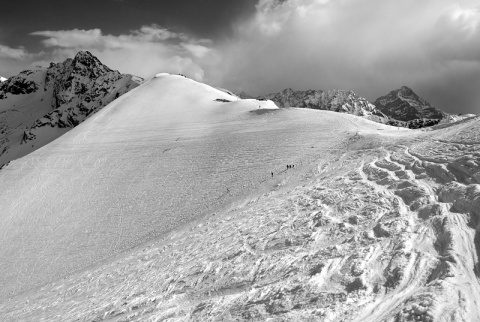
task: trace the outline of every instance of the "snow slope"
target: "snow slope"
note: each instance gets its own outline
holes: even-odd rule
[[[272,101],[241,100],[228,94],[180,76],[162,74],[120,97],[78,126],[51,143],[18,160],[14,160],[0,171],[0,219],[0,271],[1,297],[5,298],[85,267],[152,238],[162,236],[180,224],[206,214],[267,183],[283,175],[287,164],[301,165],[319,157],[327,151],[340,149],[348,134],[381,133],[387,137],[400,135],[410,130],[398,130],[349,115],[301,109],[276,109]]]
[[[7,80],[7,78],[0,76],[0,82],[3,82]]]
[[[302,164],[288,158],[302,150],[293,145],[276,162],[295,162],[296,168],[279,171],[248,197],[239,199],[230,207],[213,212],[188,225],[178,227],[158,240],[140,246],[124,254],[13,298],[0,305],[3,320],[94,321],[461,321],[479,321],[480,202],[480,117],[432,131],[391,130],[349,115],[301,109],[286,109],[270,113],[249,113],[248,122],[239,122],[245,134],[260,124],[255,141],[242,141],[249,136],[237,135],[236,152],[250,150],[253,160],[269,150],[264,148],[254,152],[261,141],[275,147],[277,137],[267,135],[278,126],[282,126],[290,143],[302,143],[291,138],[296,130],[308,142],[311,130],[320,140],[312,140],[314,154],[305,153]],[[99,118],[120,117],[122,107],[117,104]],[[284,115],[303,125],[316,123],[316,127],[303,129],[288,125]],[[138,161],[135,167],[139,175],[145,168]],[[236,162],[248,160],[246,155],[237,156]],[[215,107],[204,102],[194,108]],[[85,124],[73,131],[90,128]],[[246,117],[241,111],[235,119]],[[140,88],[129,95],[142,93]],[[216,190],[208,185],[210,194]]]

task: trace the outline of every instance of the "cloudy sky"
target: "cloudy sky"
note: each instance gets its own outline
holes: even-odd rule
[[[209,84],[256,95],[279,91],[289,87],[296,90],[317,89],[350,89],[372,101],[403,85],[409,86],[418,94],[442,110],[459,113],[480,113],[480,2],[474,0],[234,0],[0,0],[0,75],[9,77],[24,69],[45,65],[72,57],[80,50],[89,50],[108,66],[123,72],[149,77],[161,71],[180,73]]]

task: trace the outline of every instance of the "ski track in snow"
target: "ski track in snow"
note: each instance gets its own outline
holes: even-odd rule
[[[250,113],[238,102],[241,113],[214,111],[219,118],[203,114],[201,125],[170,115],[168,127],[155,124],[150,129],[139,116],[122,127],[116,113],[125,118],[123,107],[130,99],[140,105],[141,87],[119,99],[124,102],[107,106],[93,121],[70,132],[61,139],[10,165],[0,175],[2,182],[12,182],[9,192],[0,194],[0,204],[9,206],[1,219],[11,224],[1,232],[2,241],[14,242],[21,255],[5,246],[0,257],[13,261],[2,265],[4,281],[17,280],[17,287],[28,276],[26,289],[55,278],[47,276],[35,279],[36,269],[66,272],[96,264],[0,303],[0,313],[6,321],[29,320],[161,321],[165,320],[222,321],[242,320],[265,321],[478,321],[480,297],[479,272],[480,236],[480,153],[474,144],[480,136],[480,123],[477,119],[429,132],[392,129],[351,116],[325,112],[289,109],[261,114]],[[106,261],[100,260],[155,236],[154,240]],[[30,197],[13,198],[14,193],[31,189]],[[212,92],[210,99],[228,95]],[[295,164],[296,168],[286,171],[285,164]],[[68,265],[71,260],[78,260],[78,265]],[[90,126],[94,121],[106,126]],[[17,272],[10,276],[6,268]],[[48,231],[49,238],[40,240]]]

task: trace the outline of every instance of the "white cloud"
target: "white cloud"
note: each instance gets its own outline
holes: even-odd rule
[[[449,0],[425,0],[420,2],[416,0],[259,0],[256,15],[237,25],[234,38],[219,45],[217,50],[222,56],[221,72],[207,70],[206,75],[212,75],[218,84],[238,91],[242,90],[256,94],[282,90],[287,87],[298,89],[352,89],[371,100],[405,84],[410,86],[419,93],[432,93],[429,83],[438,85],[437,91],[431,100],[440,107],[450,111],[461,110],[454,97],[462,94],[448,88],[448,82],[439,82],[437,78],[442,77],[459,82],[460,76],[458,66],[466,65],[452,62],[469,61],[477,65],[480,61],[479,6],[475,0],[459,0],[460,5],[452,6]],[[471,111],[480,101],[473,99],[463,108]]]
[[[17,60],[21,60],[25,59],[28,55],[27,51],[23,48],[22,47],[18,48],[12,48],[8,46],[2,45],[0,43],[0,58],[8,58]]]
[[[477,108],[480,114],[480,95],[476,89],[480,84],[480,7],[476,0],[457,0],[454,5],[448,0],[282,0],[259,0],[254,15],[233,25],[234,33],[231,38],[215,41],[195,38],[190,35],[154,25],[144,26],[121,35],[105,35],[100,29],[82,30],[35,31],[32,35],[40,37],[49,53],[31,55],[22,48],[0,48],[0,57],[8,56],[32,64],[60,61],[73,56],[80,50],[89,50],[111,68],[145,77],[152,76],[158,72],[182,73],[201,81],[233,90],[259,94],[281,90],[287,87],[298,89],[351,89],[371,100],[403,85],[411,86],[419,94],[440,108],[453,112],[470,112]],[[0,67],[10,68],[0,60]]]
[[[55,60],[60,61],[72,56],[80,50],[89,50],[108,66],[119,70],[125,73],[130,73],[145,77],[149,77],[161,72],[182,73],[201,81],[204,77],[204,71],[202,67],[202,61],[216,56],[214,50],[210,47],[213,43],[209,39],[196,39],[185,34],[172,31],[157,25],[149,26],[143,26],[138,30],[134,30],[127,34],[116,35],[104,35],[100,29],[83,30],[79,29],[54,31],[37,31],[30,34],[34,36],[47,37],[41,42],[47,47],[55,49],[51,55]]]
[[[143,26],[137,31],[132,32],[133,36],[129,38],[136,38],[141,39],[145,41],[163,41],[169,39],[173,39],[178,38],[184,40],[188,40],[188,36],[182,33],[177,33],[161,27],[154,24],[149,26]],[[124,38],[128,38],[128,36],[124,36]]]
[[[0,76],[9,77],[17,74],[21,71],[35,66],[36,65],[30,65],[31,61],[44,54],[43,52],[35,54],[29,53],[26,49],[22,47],[14,48],[4,45],[0,44]]]
[[[429,40],[432,50],[432,54],[444,60],[451,61],[449,60],[474,61],[480,62],[480,6],[471,8],[465,8],[455,5],[445,9],[438,19],[435,25],[435,31]]]
[[[48,31],[39,31],[31,33],[31,35],[36,36],[47,37],[47,39],[41,41],[47,47],[60,47],[64,48],[81,47],[90,47],[98,45],[101,40],[102,35],[100,29],[84,30],[76,29],[71,30]]]
[[[202,58],[206,56],[208,54],[212,52],[212,49],[204,46],[203,45],[187,43],[182,43],[181,46],[185,48],[187,50],[193,55],[198,58]]]

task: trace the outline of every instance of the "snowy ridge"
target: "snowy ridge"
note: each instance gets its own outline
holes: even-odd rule
[[[270,99],[276,103],[279,107],[295,107],[327,110],[361,116],[376,122],[393,126],[415,129],[429,127],[439,124],[455,122],[465,117],[461,116],[450,115],[433,107],[427,102],[414,93],[410,88],[402,85],[402,88],[392,91],[387,95],[377,99],[374,104],[363,98],[356,95],[353,91],[345,90],[332,90],[326,91],[318,90],[296,91],[289,88],[278,93],[274,93],[258,97],[258,99]],[[238,95],[241,98],[254,98],[246,93],[243,92]]]
[[[158,76],[122,96],[61,137],[24,157],[13,161],[0,171],[0,203],[2,210],[0,214],[0,257],[4,259],[0,268],[0,298],[9,297],[93,264],[148,240],[159,237],[181,225],[225,206],[255,189],[280,183],[287,173],[286,164],[295,164],[298,170],[302,164],[342,145],[345,132],[384,133],[390,128],[348,114],[304,109],[278,109],[272,101],[244,100],[182,76],[165,74]],[[395,130],[384,135],[398,135],[406,130]],[[341,135],[332,135],[332,131],[340,131]]]
[[[0,82],[3,82],[7,80],[7,78],[0,76]]]
[[[51,141],[81,123],[89,116],[120,96],[141,84],[142,80],[131,75],[125,75],[111,69],[104,65],[89,52],[80,52],[73,58],[60,63],[51,63],[48,68],[37,70],[26,70],[0,84],[0,112],[2,117],[0,121],[0,165],[27,154]]]

